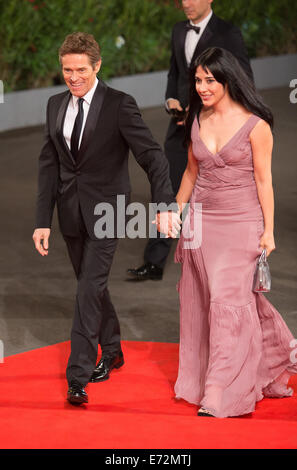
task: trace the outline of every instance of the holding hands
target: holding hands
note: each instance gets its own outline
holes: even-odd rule
[[[155,220],[152,221],[153,224],[156,224],[157,228],[158,231],[166,235],[166,238],[176,238],[176,237],[180,230],[182,221],[181,220],[178,212],[175,212],[170,211],[166,212],[161,212],[156,215]]]

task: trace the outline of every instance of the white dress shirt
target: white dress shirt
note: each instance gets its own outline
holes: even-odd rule
[[[78,103],[79,97],[72,95],[69,101],[68,107],[66,112],[63,131],[65,140],[70,150],[71,148],[71,135],[73,130],[74,124],[78,111]],[[96,76],[95,82],[92,88],[87,92],[85,96],[83,96],[84,100],[83,105],[84,115],[82,127],[79,142],[79,148],[81,143],[81,142],[86,121],[90,105],[95,91],[98,83],[98,80]]]
[[[194,52],[198,43],[213,13],[212,9],[206,18],[204,18],[201,22],[194,24],[191,20],[190,23],[191,25],[200,27],[200,32],[197,34],[195,31],[190,29],[187,33],[185,43],[185,54],[188,66],[190,65]]]

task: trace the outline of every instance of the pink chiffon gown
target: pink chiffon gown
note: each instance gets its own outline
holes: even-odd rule
[[[263,215],[258,196],[254,176],[251,144],[249,138],[250,133],[260,118],[252,114],[244,124],[219,152],[212,154],[200,138],[198,120],[194,119],[191,135],[193,154],[198,161],[199,171],[191,197],[189,209],[175,253],[175,261],[182,264],[181,278],[177,286],[180,299],[180,344],[178,377],[175,386],[175,397],[202,406],[219,418],[242,415],[254,411],[256,403],[264,397],[285,397],[292,395],[293,390],[287,387],[289,376],[297,372],[297,366],[290,358],[293,336],[278,312],[262,293],[252,292],[253,275],[258,257],[261,253],[259,241],[264,229]],[[191,235],[198,226],[201,232],[201,242]]]

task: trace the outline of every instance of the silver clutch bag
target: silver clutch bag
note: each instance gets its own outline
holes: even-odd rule
[[[253,291],[256,292],[269,292],[271,288],[271,277],[269,267],[266,256],[266,249],[264,249],[261,254],[258,260],[255,271],[254,275],[253,284]]]

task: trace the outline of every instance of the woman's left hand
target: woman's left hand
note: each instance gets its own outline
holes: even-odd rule
[[[266,251],[266,256],[268,257],[273,250],[275,250],[274,236],[273,233],[264,231],[260,239],[260,246],[262,249],[262,251],[265,247]]]

